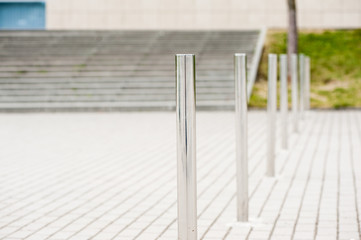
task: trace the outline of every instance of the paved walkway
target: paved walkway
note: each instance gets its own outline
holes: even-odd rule
[[[99,239],[103,240],[112,239],[162,239],[169,240],[177,238],[176,209],[175,113],[110,113],[62,114],[1,114],[0,119],[0,239]],[[277,142],[277,178],[264,178],[266,145],[265,112],[251,112],[249,118],[250,212],[251,224],[235,224],[235,218],[234,115],[230,112],[197,113],[198,181],[198,227],[200,239],[360,239],[361,192],[361,111],[310,112],[301,124],[302,134],[290,134],[290,151],[281,151]]]

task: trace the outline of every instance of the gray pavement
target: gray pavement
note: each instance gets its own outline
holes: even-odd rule
[[[1,146],[0,159],[0,239],[122,239],[177,239],[175,113],[148,113],[6,114],[0,115]],[[266,113],[262,111],[252,111],[249,115],[250,222],[246,224],[236,224],[235,187],[235,157],[234,114],[230,112],[197,112],[198,222],[199,239],[360,239],[361,181],[361,111],[311,111],[301,123],[301,134],[290,133],[290,151],[281,150],[278,140],[276,162],[277,178],[265,178]]]

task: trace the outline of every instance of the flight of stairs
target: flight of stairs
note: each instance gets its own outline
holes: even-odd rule
[[[18,32],[0,31],[0,111],[110,111],[157,110],[171,110],[175,108],[175,53],[196,53],[197,87],[197,109],[232,109],[234,104],[233,53],[248,53],[248,67],[250,69],[260,31],[24,31]]]

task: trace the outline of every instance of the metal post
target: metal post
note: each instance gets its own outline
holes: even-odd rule
[[[307,56],[305,59],[305,75],[306,73],[305,79],[305,83],[306,89],[305,87],[306,101],[305,108],[306,110],[310,110],[310,76],[311,72],[310,67],[310,57]]]
[[[246,67],[247,61],[246,54],[235,54],[234,57],[235,90],[235,101],[236,123],[236,175],[237,185],[237,221],[241,221],[245,222],[248,221],[248,166],[247,137],[247,100]]]
[[[300,83],[300,87],[299,106],[299,114],[301,119],[305,118],[304,117],[305,99],[305,62],[305,58],[304,54],[300,54],[299,57],[299,69]]]
[[[298,131],[298,82],[297,77],[298,73],[297,60],[297,56],[296,54],[292,54],[291,59],[291,68],[292,74],[291,72],[292,90],[292,105],[293,125],[293,131],[297,133]]]
[[[288,96],[287,75],[287,55],[283,53],[280,57],[280,82],[281,86],[280,97],[280,107],[282,122],[282,128],[281,132],[282,138],[282,146],[283,150],[288,148],[287,132],[288,134],[288,122],[287,118],[288,110]]]
[[[175,58],[176,62],[176,96],[177,134],[177,160],[178,206],[178,240],[197,240],[197,202],[196,179],[196,119],[195,114],[196,102],[195,79],[195,56],[192,54],[177,54]]]
[[[276,83],[277,77],[277,54],[269,54],[268,59],[268,100],[267,104],[268,116],[268,141],[267,162],[267,166],[266,175],[270,177],[275,176],[275,141],[276,123],[277,97],[277,81]]]

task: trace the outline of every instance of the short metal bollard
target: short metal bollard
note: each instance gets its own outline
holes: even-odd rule
[[[234,54],[234,64],[235,86],[235,92],[236,136],[236,167],[237,207],[237,221],[248,222],[248,169],[247,132],[247,80],[246,67],[247,61],[246,54]]]
[[[299,100],[299,115],[301,119],[304,119],[305,100],[305,69],[305,58],[304,54],[300,54],[299,57],[299,70],[300,84],[300,88],[299,95],[300,93]]]
[[[268,133],[267,160],[267,164],[266,175],[270,177],[275,177],[275,143],[276,121],[277,99],[277,54],[269,54],[268,59],[268,100],[267,104],[268,118]]]
[[[195,115],[196,101],[195,76],[195,56],[192,54],[177,54],[175,58],[176,62],[176,98],[177,152],[177,184],[178,190],[177,194],[178,200],[178,240],[197,240],[197,210],[196,169],[196,119]]]
[[[287,74],[287,56],[286,54],[282,54],[281,56],[280,54],[280,83],[281,87],[280,92],[280,103],[281,121],[282,125],[281,128],[282,144],[282,148],[287,150],[288,146],[288,115],[288,95]]]
[[[293,131],[297,133],[298,131],[298,76],[297,78],[298,72],[297,54],[292,54],[291,59],[291,70],[292,92],[292,105],[293,125]]]
[[[310,110],[310,84],[311,76],[310,61],[310,57],[307,56],[305,59],[305,100],[305,110]]]

